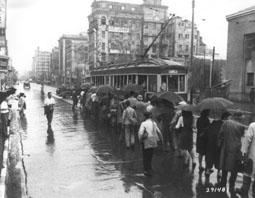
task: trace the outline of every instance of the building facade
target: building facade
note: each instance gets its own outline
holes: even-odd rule
[[[41,51],[39,47],[38,47],[35,52],[35,54],[33,58],[33,62],[32,69],[34,73],[35,78],[41,82],[46,82],[50,81],[51,76],[50,73],[50,61],[51,53],[47,51]]]
[[[255,86],[255,80],[254,76],[255,70],[255,12],[255,5],[246,9],[227,16],[226,18],[228,22],[228,34],[227,55],[226,74],[226,78],[232,80],[232,83],[230,91],[231,93],[231,98],[239,100],[246,99],[249,92],[250,92],[251,88]]]
[[[55,84],[59,82],[60,81],[59,76],[59,66],[60,68],[59,59],[59,49],[58,47],[54,47],[52,50],[50,58],[50,71],[51,71],[50,73],[51,77],[50,79],[51,83]]]
[[[167,9],[169,7],[161,5],[161,0],[144,0],[143,5],[135,4],[114,2],[112,1],[94,1],[92,4],[92,13],[88,16],[89,24],[88,34],[89,36],[89,63],[92,68],[95,68],[106,63],[119,63],[139,59],[141,56],[160,30],[166,19]],[[148,56],[157,56],[159,49],[159,38],[148,53]]]
[[[162,56],[175,57],[186,58],[190,57],[191,44],[191,40],[192,36],[191,37],[192,27],[192,22],[188,20],[183,20],[181,17],[177,16],[171,20],[163,34],[162,34],[164,38],[164,42],[166,46],[164,51],[162,51]],[[206,49],[206,45],[203,43],[202,38],[198,29],[196,25],[194,27],[194,38],[193,55],[199,55],[204,54],[204,53]]]
[[[9,71],[12,71],[10,70],[9,61],[8,48],[6,36],[6,15],[7,1],[5,0],[0,0],[0,80],[1,86],[0,86],[2,89],[2,85],[6,84],[6,76],[7,76]]]
[[[88,61],[88,38],[85,34],[82,34],[78,35],[63,35],[59,40],[59,73],[60,79],[62,83],[82,83],[82,81],[84,81],[85,76],[84,78],[85,73],[84,72],[86,65]]]
[[[191,30],[191,21],[184,20],[180,17],[172,16],[171,20],[167,15],[168,7],[161,4],[161,0],[144,0],[142,4],[136,4],[122,3],[110,1],[94,1],[92,4],[92,13],[88,16],[89,24],[88,34],[89,36],[89,64],[92,69],[107,64],[114,64],[137,60],[141,58],[163,58],[170,57],[181,58],[182,61],[190,56]],[[199,55],[204,54],[206,47],[199,32],[197,27],[195,25],[194,32],[194,55]],[[164,26],[167,27],[159,34]]]

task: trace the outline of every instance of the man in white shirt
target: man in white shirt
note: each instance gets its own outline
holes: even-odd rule
[[[52,98],[52,93],[50,92],[48,92],[48,96],[45,100],[45,104],[44,109],[45,107],[45,113],[48,123],[48,127],[51,127],[51,123],[53,118],[53,114],[55,102],[54,98]]]
[[[1,104],[0,106],[1,112],[1,120],[2,124],[3,134],[4,139],[8,138],[8,131],[7,129],[8,125],[9,109],[7,101],[7,97]]]

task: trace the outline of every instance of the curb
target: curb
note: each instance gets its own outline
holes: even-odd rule
[[[5,141],[4,145],[3,158],[2,166],[3,168],[1,169],[0,184],[0,198],[5,198],[6,196],[6,184],[8,177],[8,163],[9,165],[8,156],[10,138],[9,138]]]

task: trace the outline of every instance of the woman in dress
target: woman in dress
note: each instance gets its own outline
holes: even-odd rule
[[[183,150],[184,160],[184,167],[188,167],[189,163],[189,159],[191,158],[192,162],[192,168],[194,169],[196,165],[194,157],[193,144],[193,129],[195,125],[195,123],[193,115],[191,111],[182,111],[182,116],[179,118],[175,128],[181,130],[180,139],[180,149]]]

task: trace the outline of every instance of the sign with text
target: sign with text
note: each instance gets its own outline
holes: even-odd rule
[[[109,26],[109,32],[113,32],[124,33],[129,33],[129,28],[127,27],[121,27]]]
[[[6,0],[0,0],[0,28],[6,28]]]

